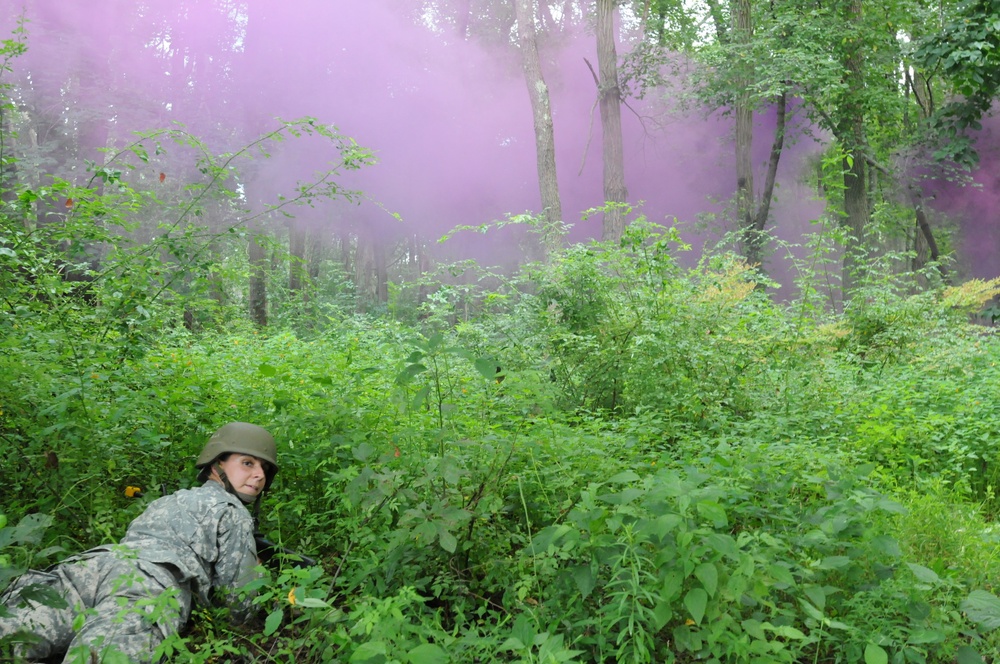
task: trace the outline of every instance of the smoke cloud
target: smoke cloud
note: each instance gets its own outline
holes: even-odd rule
[[[92,159],[96,146],[125,139],[133,131],[181,122],[219,151],[232,151],[275,126],[275,118],[315,117],[375,151],[379,164],[345,177],[343,185],[364,189],[367,199],[354,206],[328,204],[295,211],[300,222],[335,233],[348,226],[390,239],[408,234],[434,239],[459,224],[482,224],[511,213],[540,210],[531,110],[517,52],[512,42],[513,12],[503,3],[385,0],[179,0],[169,3],[110,0],[94,3],[27,0],[9,5],[0,17],[8,34],[21,14],[27,20],[29,53],[12,65],[24,82],[28,104],[55,123],[67,115],[78,124]],[[661,100],[631,101],[623,111],[626,181],[630,198],[652,222],[680,224],[693,245],[715,237],[694,232],[699,215],[722,213],[735,188],[731,121],[716,113],[667,114]],[[597,89],[585,59],[596,65],[596,40],[583,17],[557,16],[560,30],[546,30],[539,47],[552,100],[560,191],[566,220],[575,224],[571,238],[600,237],[599,215],[580,222],[580,212],[602,204],[600,121],[595,105]],[[810,138],[789,138],[782,160],[773,215],[783,235],[797,239],[821,213],[822,205],[802,174],[820,146]],[[271,160],[257,164],[246,187],[265,200],[325,167],[337,156],[309,141],[286,143]],[[518,249],[461,237],[456,246],[481,258],[511,259]],[[974,209],[958,194],[947,208],[971,216],[995,209],[996,194]],[[771,140],[765,130],[753,148],[762,175]],[[996,257],[976,255],[977,240],[969,240],[969,257],[977,266]],[[774,125],[773,113],[758,117],[762,130]],[[983,190],[998,191],[996,176]],[[984,172],[995,158],[984,154]]]

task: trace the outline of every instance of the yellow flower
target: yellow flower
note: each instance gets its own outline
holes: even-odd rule
[[[297,589],[293,588],[289,591],[288,596],[288,600],[290,604],[294,606],[296,603],[295,590]]]
[[[129,498],[134,498],[138,496],[141,496],[142,492],[141,488],[136,486],[127,486],[124,491],[125,496]]]
[[[694,620],[690,619],[688,619],[685,621],[685,625],[688,626],[694,625],[696,624]]]

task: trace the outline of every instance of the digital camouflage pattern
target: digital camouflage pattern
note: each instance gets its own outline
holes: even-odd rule
[[[49,572],[32,571],[22,576],[8,592],[10,599],[7,606],[13,617],[0,618],[0,636],[22,631],[29,634],[14,652],[30,661],[67,651],[64,662],[114,661],[114,657],[92,660],[91,651],[99,653],[109,645],[131,661],[150,662],[156,645],[169,633],[177,631],[181,625],[178,589],[159,580],[154,570],[144,569],[141,560],[118,557],[125,552],[101,552],[87,554],[57,566]],[[66,602],[66,608],[58,608],[32,601],[18,609],[17,592],[35,584],[44,586],[59,594]],[[86,608],[93,609],[93,615],[87,618],[78,632],[72,626],[79,613]]]
[[[241,602],[233,590],[256,578],[256,553],[253,520],[243,503],[216,481],[208,481],[202,487],[180,491],[152,502],[144,512],[131,523],[121,544],[136,551],[139,559],[170,566],[177,577],[177,583],[191,591],[204,606],[210,604],[212,589],[223,589],[227,592],[226,603],[231,609],[235,620],[244,621],[248,615],[251,598]]]
[[[207,606],[214,590],[222,590],[236,622],[248,618],[252,597],[240,599],[235,589],[256,578],[256,558],[252,518],[242,503],[214,480],[202,486],[155,500],[130,525],[119,545],[98,547],[61,563],[47,572],[30,571],[10,587],[2,600],[12,616],[0,619],[0,638],[19,632],[37,636],[37,644],[17,646],[19,656],[34,659],[69,650],[65,662],[74,662],[74,651],[113,647],[135,662],[150,662],[156,645],[186,622],[194,598]],[[62,609],[18,600],[19,590],[33,584],[48,586],[66,600],[68,606]],[[90,609],[81,629],[75,633],[72,625],[82,611]]]

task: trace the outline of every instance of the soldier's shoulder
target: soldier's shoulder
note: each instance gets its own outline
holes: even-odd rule
[[[218,509],[224,509],[229,505],[243,507],[238,499],[227,492],[220,486],[201,485],[188,489],[182,489],[154,501],[149,505],[146,511],[149,515],[177,516],[184,513],[197,512],[202,513]]]

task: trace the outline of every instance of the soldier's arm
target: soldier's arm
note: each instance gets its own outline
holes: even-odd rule
[[[213,586],[217,591],[221,592],[235,622],[243,622],[250,618],[253,595],[248,595],[241,600],[237,589],[259,577],[256,571],[257,557],[252,522],[248,514],[240,514],[238,506],[224,511],[219,523],[218,533],[219,541],[219,556],[215,564]]]

